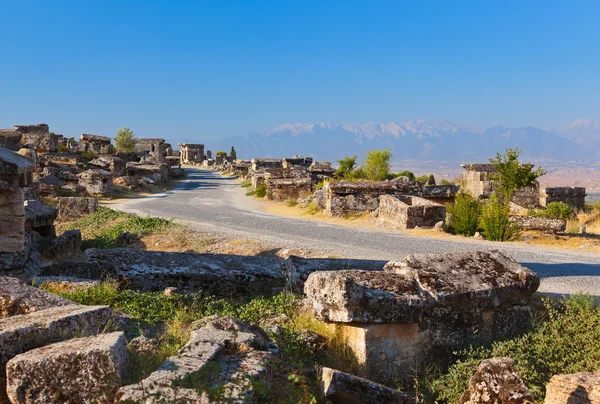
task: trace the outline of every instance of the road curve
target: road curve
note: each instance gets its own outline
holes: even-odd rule
[[[134,213],[175,219],[198,229],[238,235],[241,237],[269,241],[284,247],[305,247],[319,250],[336,256],[380,260],[400,260],[411,253],[443,252],[501,248],[527,267],[537,272],[542,279],[540,291],[559,294],[588,293],[600,297],[600,254],[534,247],[513,243],[500,243],[463,239],[443,239],[419,237],[381,230],[364,229],[280,216],[266,213],[262,206],[263,202],[245,196],[245,191],[234,178],[221,176],[217,171],[195,168],[185,168],[188,174],[187,179],[180,181],[176,188],[165,193],[110,203],[110,207]]]

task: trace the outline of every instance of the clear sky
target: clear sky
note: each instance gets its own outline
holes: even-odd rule
[[[0,127],[43,122],[50,124],[51,130],[71,136],[87,133],[114,136],[117,127],[130,126],[138,136],[177,138],[177,134],[202,140],[270,129],[284,123],[332,121],[362,123],[427,118],[442,118],[466,124],[553,127],[581,118],[600,119],[600,1],[374,1],[109,1],[0,1]]]

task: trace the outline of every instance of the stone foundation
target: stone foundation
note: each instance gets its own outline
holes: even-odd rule
[[[296,200],[311,193],[311,180],[308,178],[300,178],[298,179],[270,179],[266,180],[267,190],[267,199],[275,201],[281,201]]]

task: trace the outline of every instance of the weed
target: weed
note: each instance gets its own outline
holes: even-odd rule
[[[314,215],[322,210],[320,208],[314,201],[312,201],[307,204],[306,209],[307,213]]]
[[[247,188],[252,186],[252,184],[251,180],[248,179],[246,180],[241,183],[241,187],[243,188]]]
[[[458,234],[470,237],[476,233],[478,229],[481,212],[481,203],[466,193],[462,192],[456,195],[455,204],[448,205],[448,211],[451,216],[449,224],[456,234]]]
[[[294,207],[298,205],[298,203],[297,199],[293,199],[286,201],[286,206],[289,207]]]
[[[251,190],[249,191],[244,195],[249,196],[254,196],[256,194],[256,190]]]
[[[265,197],[267,192],[267,188],[266,184],[261,184],[263,185],[259,185],[256,189],[255,196],[260,198],[264,198]]]

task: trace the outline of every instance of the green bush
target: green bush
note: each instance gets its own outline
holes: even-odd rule
[[[507,204],[503,201],[494,193],[483,206],[480,221],[480,225],[487,240],[496,241],[510,241],[517,240],[520,236],[520,232],[515,223],[509,220],[509,216],[510,210]]]
[[[521,377],[539,403],[544,402],[545,386],[553,375],[595,371],[600,369],[600,309],[592,297],[578,295],[556,304],[545,297],[544,302],[548,315],[545,321],[538,320],[529,332],[519,337],[505,341],[497,341],[489,347],[472,347],[455,354],[457,360],[446,373],[431,384],[430,388],[439,403],[456,403],[462,393],[468,389],[468,382],[481,360],[497,357],[509,357],[513,359]]]
[[[481,211],[481,203],[466,193],[462,192],[457,194],[454,204],[448,205],[448,212],[451,215],[449,225],[454,231],[454,233],[470,237],[477,233]]]
[[[115,140],[116,148],[119,153],[130,153],[135,151],[136,137],[132,130],[126,127],[117,130],[117,134]]]
[[[251,180],[247,179],[245,180],[241,183],[241,187],[243,188],[247,188],[252,186],[252,184]]]
[[[535,211],[534,216],[542,216],[547,217],[567,220],[575,217],[576,213],[572,207],[563,202],[553,202],[548,204],[545,210],[536,212]]]
[[[255,196],[260,197],[258,198],[263,198],[265,197],[267,192],[267,188],[266,184],[262,184],[256,188]]]
[[[365,178],[372,181],[382,181],[386,179],[390,171],[390,162],[392,155],[390,150],[386,149],[384,150],[373,150],[366,152],[365,159],[361,165],[361,170],[363,173]]]
[[[89,150],[87,151],[81,152],[80,155],[83,159],[88,160],[92,160],[96,158],[96,154],[91,150]]]
[[[355,170],[357,162],[357,155],[351,157],[349,156],[337,161],[340,164],[334,176],[338,179],[347,179],[351,173]]]
[[[216,154],[216,156],[227,156],[227,153],[224,151],[217,151]]]

